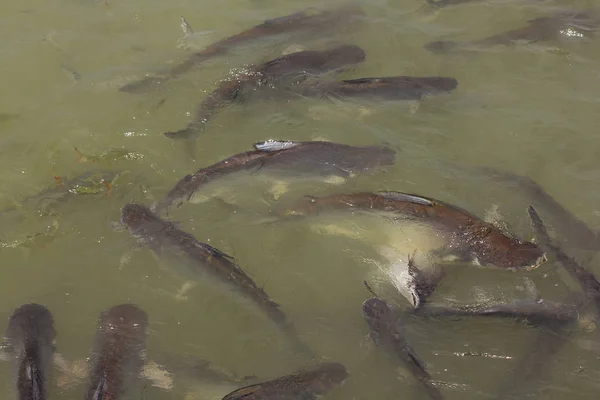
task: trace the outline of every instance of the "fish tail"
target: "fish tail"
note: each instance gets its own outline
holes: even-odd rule
[[[181,130],[169,132],[165,132],[164,135],[169,138],[172,139],[187,139],[191,138],[197,134],[197,130],[190,127]]]

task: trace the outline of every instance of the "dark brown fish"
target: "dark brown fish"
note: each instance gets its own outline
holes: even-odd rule
[[[426,44],[425,48],[434,52],[440,52],[454,50],[462,48],[467,48],[488,47],[498,45],[503,45],[507,46],[512,45],[518,42],[525,42],[529,43],[538,42],[544,42],[556,40],[562,36],[586,36],[598,29],[598,22],[590,13],[569,13],[562,12],[555,15],[546,17],[542,17],[527,21],[525,26],[478,40],[466,42],[446,41],[436,41]]]
[[[85,400],[119,400],[132,393],[134,388],[138,386],[143,367],[145,361],[146,333],[149,324],[146,312],[133,304],[122,304],[113,307],[102,313],[99,319],[91,362],[90,381]]]
[[[54,341],[56,334],[53,324],[53,316],[47,308],[38,304],[25,304],[16,309],[10,317],[8,327],[5,334],[5,339],[7,350],[13,364],[16,375],[16,387],[19,400],[43,400],[47,399],[46,384],[51,367],[54,351]]]
[[[566,303],[558,303],[543,301],[544,302],[528,300],[509,303],[485,304],[458,306],[434,305],[428,304],[411,312],[424,316],[433,317],[480,316],[493,317],[523,320],[532,325],[551,325],[557,323],[564,323],[576,320],[578,316],[578,310],[576,304]]]
[[[324,395],[343,382],[347,378],[348,374],[344,366],[338,363],[322,363],[316,368],[309,370],[303,370],[293,374],[277,378],[273,380],[260,383],[240,388],[222,398],[222,400],[313,400],[320,396]]]
[[[574,259],[568,255],[559,247],[554,244],[548,235],[547,230],[541,218],[534,208],[531,205],[528,210],[541,247],[549,254],[553,256],[564,268],[580,285],[588,301],[594,306],[596,314],[600,322],[600,283],[596,278],[593,273],[589,272]]]
[[[432,399],[443,399],[444,397],[437,387],[431,383],[431,377],[426,369],[425,365],[406,340],[403,323],[399,314],[388,306],[386,302],[376,297],[368,299],[364,302],[362,308],[364,317],[369,327],[369,336],[377,346],[383,349],[389,354],[393,356],[402,366],[410,370],[411,374],[422,384]]]
[[[320,35],[325,31],[329,31],[342,24],[350,27],[352,19],[364,15],[362,9],[355,5],[346,4],[333,10],[318,10],[314,8],[269,20],[236,35],[225,38],[209,46],[204,50],[191,55],[187,60],[171,68],[161,72],[156,76],[150,76],[123,86],[119,90],[125,92],[133,93],[146,91],[164,83],[169,79],[179,76],[205,61],[214,57],[226,54],[235,47],[263,38],[293,32],[319,30]]]
[[[319,97],[332,96],[344,98],[361,98],[391,100],[419,100],[426,96],[452,91],[458,86],[458,82],[455,78],[447,77],[426,77],[392,76],[390,77],[374,77],[337,81],[325,81],[309,82],[292,87],[292,92],[309,97]]]
[[[310,352],[296,335],[294,328],[278,305],[245,273],[232,257],[207,244],[199,242],[194,236],[181,230],[172,222],[162,219],[143,205],[135,204],[127,204],[122,208],[121,221],[129,229],[130,233],[160,256],[180,256],[187,262],[171,264],[182,264],[186,268],[180,272],[196,280],[207,278],[213,283],[223,285],[229,289],[242,304],[253,304],[290,338],[295,346],[305,352]]]
[[[482,220],[469,212],[447,203],[417,195],[398,192],[381,192],[375,193],[364,192],[351,194],[340,194],[322,198],[308,197],[286,214],[291,215],[311,215],[326,209],[369,210],[381,212],[388,212],[419,220],[450,234],[450,238],[448,248],[464,256],[464,259],[474,258],[476,262],[482,265],[489,265],[511,270],[533,270],[547,260],[544,252],[535,244],[506,235],[495,226]]]
[[[184,130],[163,133],[171,139],[184,139],[192,137],[203,131],[207,125],[220,109],[235,102],[239,102],[246,99],[251,93],[262,88],[275,88],[284,80],[289,80],[288,85],[296,83],[311,75],[320,74],[340,68],[346,65],[362,62],[366,56],[364,50],[354,45],[345,45],[321,51],[302,51],[286,55],[267,62],[229,80],[225,81],[199,105],[194,118]],[[282,86],[286,86],[285,82]]]
[[[192,175],[187,175],[176,184],[163,199],[152,206],[152,211],[161,213],[174,205],[178,207],[193,196],[196,191],[204,185],[226,175],[245,170],[260,169],[261,171],[272,170],[291,171],[295,173],[314,174],[324,176],[336,175],[346,178],[353,173],[358,173],[394,164],[395,158],[395,151],[383,146],[373,146],[357,147],[341,144],[321,141],[305,142],[279,141],[270,140],[263,143],[254,144],[255,150],[234,155],[226,159],[199,170]]]

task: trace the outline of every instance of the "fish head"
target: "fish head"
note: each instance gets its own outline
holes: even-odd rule
[[[547,261],[547,255],[537,245],[531,242],[522,242],[516,239],[502,235],[490,235],[484,240],[485,244],[485,250],[476,256],[479,262],[484,265],[492,265],[511,270],[525,270],[527,271],[535,269]]]
[[[106,334],[123,336],[132,339],[137,339],[144,338],[148,325],[148,317],[145,311],[133,304],[122,304],[112,307],[101,314],[99,322],[99,330]]]
[[[381,331],[383,326],[389,324],[393,320],[392,315],[393,313],[385,301],[374,297],[363,302],[362,308],[364,317],[372,332],[376,333]]]
[[[134,230],[140,228],[143,224],[148,222],[155,221],[157,218],[151,210],[144,206],[139,204],[130,203],[124,206],[121,211],[121,222],[130,229]]]
[[[56,335],[56,331],[53,324],[53,316],[45,306],[32,303],[22,305],[16,309],[10,317],[8,327],[5,335],[10,345],[14,348],[22,344],[30,339],[34,339],[44,345],[52,346]]]

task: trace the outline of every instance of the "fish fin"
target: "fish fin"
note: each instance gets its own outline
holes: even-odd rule
[[[184,38],[194,33],[194,32],[191,26],[183,16],[181,16],[180,19],[181,19],[180,26],[183,32],[184,36]]]
[[[236,390],[226,395],[222,400],[236,400],[243,399],[257,393],[261,391],[262,386],[259,382],[258,384],[250,385]]]
[[[379,297],[366,280],[364,280],[363,283],[365,287],[375,298],[379,298]]]
[[[266,141],[254,143],[253,146],[255,150],[266,152],[274,152],[279,151],[285,149],[294,147],[300,144],[300,142],[287,141],[279,140],[273,140],[271,139]]]
[[[205,250],[208,251],[214,255],[216,255],[224,258],[234,263],[235,265],[235,258],[221,251],[216,248],[204,243],[197,241],[196,240],[195,245],[196,246]]]
[[[349,80],[342,80],[342,82],[347,83],[356,84],[373,83],[378,82],[382,80],[381,78],[367,77],[363,77],[365,78],[360,78]]]
[[[433,206],[434,203],[430,200],[419,196],[400,192],[377,192],[378,195],[387,199],[402,201],[414,203],[429,206]]]

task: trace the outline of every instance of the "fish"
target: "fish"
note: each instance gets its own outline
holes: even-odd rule
[[[268,88],[273,89],[287,78],[289,86],[310,76],[327,72],[338,69],[346,65],[359,63],[365,60],[366,55],[363,49],[355,45],[344,45],[322,51],[310,50],[301,51],[285,55],[269,61],[261,65],[252,67],[248,70],[221,83],[218,88],[208,95],[198,107],[194,119],[182,130],[164,133],[165,136],[171,139],[186,139],[195,136],[206,129],[207,125],[219,110],[235,102],[246,100],[249,94],[262,88]]]
[[[333,362],[320,363],[316,368],[302,370],[290,375],[284,376],[271,380],[240,388],[226,395],[222,400],[313,400],[321,396],[326,394],[336,387],[344,382],[348,375],[346,368],[342,364]]]
[[[443,394],[431,382],[431,377],[424,363],[419,357],[410,345],[405,337],[404,326],[399,314],[394,309],[390,308],[386,302],[378,298],[374,297],[364,301],[362,306],[363,314],[366,322],[369,327],[369,336],[376,346],[381,348],[394,357],[397,362],[405,368],[409,370],[414,377],[426,390],[430,398],[439,400],[444,398]]]
[[[600,283],[593,273],[589,272],[574,259],[567,254],[559,247],[553,243],[548,234],[545,225],[543,221],[535,209],[529,205],[528,212],[541,247],[549,254],[553,256],[563,267],[569,274],[573,278],[578,282],[586,298],[593,306],[599,322],[600,320]]]
[[[142,372],[145,361],[146,341],[146,336],[149,323],[146,312],[134,304],[121,304],[112,307],[101,314],[98,323],[91,361],[90,379],[84,400],[117,400],[124,399],[126,395],[133,392],[140,382],[139,378]]]
[[[419,100],[428,95],[434,95],[452,91],[457,88],[458,82],[455,78],[434,76],[428,77],[394,76],[386,77],[368,77],[342,81],[326,80],[309,81],[305,84],[301,83],[292,87],[291,92],[307,97],[320,97],[333,96],[343,98],[359,98],[393,100]]]
[[[364,12],[358,5],[350,4],[345,4],[335,9],[329,10],[322,10],[311,8],[288,15],[268,20],[243,32],[223,39],[209,46],[205,49],[191,55],[184,61],[170,68],[160,72],[155,76],[148,76],[140,80],[129,83],[120,88],[120,92],[135,93],[143,93],[162,85],[168,80],[182,75],[203,62],[218,56],[226,54],[233,49],[262,38],[295,32],[318,30],[321,35],[326,31],[334,29],[343,24],[350,27],[352,19],[364,16]]]
[[[332,142],[320,141],[299,142],[278,140],[270,140],[262,143],[254,143],[254,150],[236,154],[184,177],[170,190],[164,198],[154,203],[151,207],[152,211],[160,213],[174,206],[178,207],[188,200],[204,185],[217,179],[239,171],[256,169],[262,171],[274,170],[300,172],[324,176],[333,175],[348,178],[351,174],[363,172],[391,165],[395,162],[396,152],[388,147],[380,146],[371,146],[357,147]]]
[[[320,198],[307,196],[290,209],[282,212],[284,217],[304,216],[316,214],[325,209],[359,210],[391,213],[395,216],[402,216],[421,221],[449,234],[449,244],[440,253],[447,251],[462,258],[484,266],[493,266],[508,270],[532,270],[543,264],[547,259],[546,254],[534,243],[509,236],[493,225],[458,207],[432,198],[428,198],[418,195],[399,192],[360,192],[351,194],[338,194]]]
[[[173,222],[162,219],[148,208],[139,204],[131,203],[124,206],[121,213],[121,221],[133,236],[147,246],[159,256],[172,255],[181,255],[187,262],[185,272],[197,280],[208,278],[211,282],[223,285],[231,290],[237,300],[244,304],[248,304],[248,300],[253,304],[287,336],[295,346],[305,352],[311,352],[296,335],[295,330],[278,304],[269,297],[236,262],[234,258],[207,244],[199,242],[194,236],[178,228]]]
[[[428,304],[420,308],[410,311],[414,314],[437,318],[444,317],[469,316],[479,316],[505,318],[510,319],[523,320],[534,326],[541,325],[552,325],[556,323],[565,323],[573,321],[578,318],[578,308],[576,304],[571,303],[555,302],[532,300],[522,300],[509,303],[500,303],[457,306],[439,305]]]
[[[581,12],[561,12],[554,15],[541,17],[527,21],[526,25],[522,27],[497,34],[479,40],[460,42],[448,40],[434,41],[426,44],[425,48],[430,51],[435,52],[445,52],[465,48],[490,47],[490,46],[501,45],[509,46],[518,43],[549,42],[557,39],[561,37],[583,37],[587,36],[598,29],[598,20],[589,13]]]
[[[47,383],[54,355],[54,342],[56,335],[52,314],[46,307],[39,304],[31,303],[22,305],[15,310],[9,319],[8,327],[5,333],[6,350],[12,361],[16,375],[16,387],[19,400],[45,400],[47,396]]]
[[[597,233],[588,227],[586,223],[581,220],[556,200],[538,183],[531,178],[506,171],[502,171],[489,167],[477,167],[485,175],[486,179],[490,178],[497,182],[514,185],[521,191],[528,196],[529,200],[537,207],[546,212],[548,216],[556,225],[560,234],[566,238],[569,245],[585,250],[600,250],[600,238]]]

